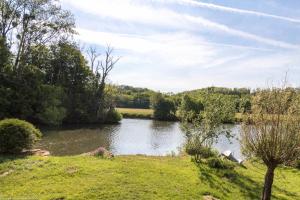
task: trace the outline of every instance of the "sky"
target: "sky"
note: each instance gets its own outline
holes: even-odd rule
[[[211,86],[230,87],[244,87],[251,88],[264,87],[279,83],[288,72],[289,84],[296,87],[300,86],[300,0],[294,0],[161,0],[61,0],[62,7],[69,10],[74,14],[76,21],[77,38],[80,44],[87,46],[93,46],[103,51],[108,44],[115,48],[114,55],[121,57],[109,77],[111,83],[122,85],[129,85],[137,87],[144,87],[165,92],[178,92]]]

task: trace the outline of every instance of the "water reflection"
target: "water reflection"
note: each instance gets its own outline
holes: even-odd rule
[[[152,121],[150,129],[151,131],[151,135],[150,142],[152,146],[152,148],[156,150],[157,151],[159,155],[168,154],[172,153],[173,152],[178,153],[179,149],[179,148],[183,146],[185,141],[185,135],[180,129],[179,123],[177,122],[154,121],[153,121]]]
[[[133,119],[123,119],[120,125],[89,126],[77,126],[65,127],[61,129],[43,130],[43,137],[36,147],[49,150],[52,155],[74,155],[84,153],[95,149],[100,146],[107,148],[115,154],[120,155],[138,154],[157,155],[165,155],[172,152],[178,153],[178,147],[182,147],[186,140],[185,135],[180,128],[180,124],[177,122],[166,122],[149,120]],[[239,145],[237,139],[233,139],[231,144],[225,137],[220,137],[219,143],[214,146],[221,151],[231,149],[239,159],[240,156]],[[228,125],[234,134],[237,134],[240,127],[238,126]]]

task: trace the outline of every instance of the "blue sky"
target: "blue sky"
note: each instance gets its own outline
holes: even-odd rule
[[[197,0],[61,0],[63,8],[70,10],[75,14],[78,35],[75,37],[83,44],[96,46],[101,51],[108,43],[115,48],[115,54],[121,57],[110,77],[112,83],[130,85],[140,87],[145,87],[166,92],[175,92],[211,86],[238,87],[247,87],[254,88],[267,86],[271,84],[277,84],[287,71],[291,86],[300,86],[300,0],[294,0]]]

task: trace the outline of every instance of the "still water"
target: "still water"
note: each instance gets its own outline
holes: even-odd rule
[[[186,139],[184,133],[180,128],[180,122],[166,122],[150,120],[136,119],[123,119],[120,124],[114,125],[92,126],[71,126],[58,129],[42,130],[43,134],[43,139],[35,146],[38,148],[49,150],[52,155],[62,156],[65,155],[75,155],[91,151],[101,146],[106,148],[116,155],[130,155],[135,154],[158,155],[165,155],[173,153],[178,153],[180,148],[184,145]],[[239,143],[236,137],[231,139],[231,141],[224,137],[221,137],[218,143],[213,146],[221,152],[227,150],[231,150],[237,158],[241,158],[240,153]],[[239,125],[225,125],[231,130],[233,134],[237,136],[240,128]]]

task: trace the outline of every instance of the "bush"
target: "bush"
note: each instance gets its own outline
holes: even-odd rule
[[[296,165],[294,166],[298,169],[300,169],[300,160],[298,160],[297,162],[296,160]]]
[[[153,110],[153,115],[154,119],[159,120],[176,120],[176,109],[175,105],[173,101],[164,97],[161,93],[157,93],[153,95],[152,95],[150,100],[151,102],[151,106]]]
[[[224,160],[220,158],[216,157],[212,157],[212,158],[207,159],[208,166],[212,168],[221,169],[232,169],[234,168],[234,164],[227,160]]]
[[[114,156],[113,154],[103,147],[100,147],[95,150],[91,152],[87,153],[87,155],[96,156],[104,158],[113,158]]]
[[[108,123],[117,123],[122,120],[122,115],[115,109],[110,109],[107,113],[105,122]]]
[[[37,129],[30,123],[22,120],[16,119],[7,119],[0,121],[0,153],[19,153],[24,149],[28,149],[32,148],[33,144],[42,136],[41,132]]]
[[[199,115],[202,110],[203,112],[204,107],[202,103],[202,102],[196,100],[191,98],[190,96],[186,95],[184,95],[182,99],[181,103],[178,110],[179,117],[182,121],[193,122],[191,121],[198,117],[196,116]]]
[[[186,147],[186,151],[188,154],[193,156],[197,155],[202,158],[206,159],[207,158],[214,157],[218,156],[218,152],[212,149],[212,148],[200,146],[195,144],[196,143],[188,142],[187,141]]]

